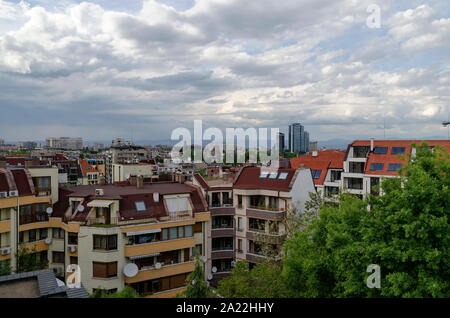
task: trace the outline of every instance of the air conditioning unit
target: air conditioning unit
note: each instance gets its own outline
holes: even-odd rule
[[[68,251],[71,253],[75,253],[77,249],[77,247],[73,245],[69,245],[71,246],[68,246]]]
[[[52,243],[52,238],[51,237],[47,237],[45,240],[45,242],[48,246],[49,245]]]
[[[104,190],[102,189],[96,189],[95,191],[95,195],[98,196],[103,196],[104,194]]]
[[[0,198],[7,198],[8,196],[8,192],[0,192]]]
[[[16,190],[12,191],[10,191],[9,194],[10,197],[17,197],[19,194],[20,193]]]
[[[11,253],[11,249],[9,248],[2,248],[1,253],[3,255],[7,255]]]

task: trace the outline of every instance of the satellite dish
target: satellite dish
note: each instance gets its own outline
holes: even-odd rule
[[[77,209],[79,212],[83,212],[85,209],[86,208],[82,205],[79,205]]]
[[[231,264],[232,267],[235,267],[236,265],[236,261],[232,261]]]
[[[158,262],[158,263],[155,264],[155,268],[157,269],[161,269],[162,265],[162,264]]]
[[[212,274],[208,274],[207,278],[208,280],[212,280],[213,276]]]
[[[212,267],[211,271],[214,273],[218,272],[217,271],[217,267],[213,266],[215,267]]]
[[[50,213],[51,215],[53,211],[52,207],[48,207],[46,210],[46,213],[50,215]]]
[[[202,261],[206,263],[207,262],[207,258],[208,257],[204,256],[200,259],[202,259]]]
[[[130,278],[135,277],[138,273],[139,270],[137,265],[133,263],[129,263],[124,267],[123,272],[125,276]]]
[[[192,280],[191,284],[194,285],[196,284],[196,281],[194,280]]]

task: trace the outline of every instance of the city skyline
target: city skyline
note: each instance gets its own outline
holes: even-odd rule
[[[369,138],[386,139],[426,138],[447,139],[447,130],[440,124],[448,118],[450,76],[448,63],[450,26],[450,4],[443,1],[390,1],[381,4],[381,29],[370,29],[366,24],[370,1],[321,1],[317,6],[308,1],[266,1],[266,6],[242,5],[243,1],[127,1],[126,5],[118,1],[59,1],[53,5],[46,1],[8,1],[0,0],[0,55],[7,57],[0,61],[0,105],[2,113],[0,120],[0,137],[6,141],[44,140],[50,136],[72,136],[94,141],[108,141],[120,136],[136,140],[170,140],[171,130],[180,127],[190,128],[194,119],[202,119],[207,127],[286,127],[293,122],[301,122],[308,130],[314,140]]]

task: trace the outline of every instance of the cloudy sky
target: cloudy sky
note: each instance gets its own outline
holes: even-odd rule
[[[49,136],[80,136],[88,140],[109,140],[115,137],[155,140],[170,139],[171,130],[178,127],[192,128],[194,119],[203,119],[205,127],[278,127],[284,130],[290,122],[302,122],[310,132],[312,139],[354,138],[383,137],[386,122],[386,138],[448,136],[440,122],[447,119],[450,100],[450,0],[376,0],[94,0],[87,2],[64,0],[0,1],[0,137],[9,141],[41,140]],[[381,7],[381,29],[367,28],[368,6],[374,3]]]

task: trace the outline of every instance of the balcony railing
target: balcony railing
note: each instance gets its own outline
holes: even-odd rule
[[[256,205],[250,205],[247,207],[251,209],[261,210],[275,212],[283,211],[279,208],[274,206]]]

